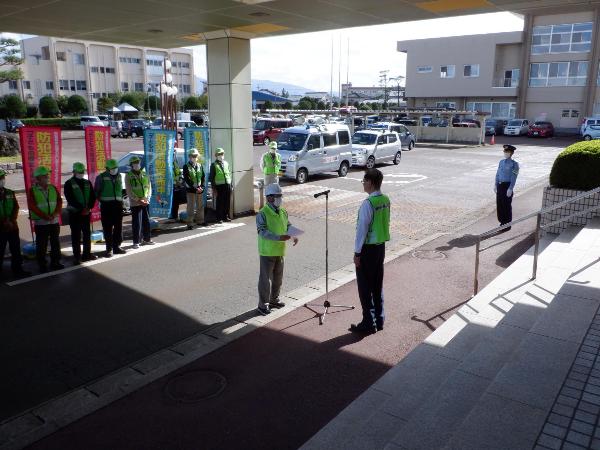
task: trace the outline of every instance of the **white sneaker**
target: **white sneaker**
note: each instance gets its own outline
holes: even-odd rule
[[[140,246],[138,245],[140,244],[134,243],[132,248],[135,249],[139,249]]]

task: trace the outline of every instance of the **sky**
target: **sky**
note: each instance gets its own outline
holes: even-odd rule
[[[314,90],[330,92],[331,82],[331,68],[332,38],[334,45],[333,72],[334,76],[333,90],[338,91],[338,80],[345,84],[348,71],[348,80],[355,86],[376,86],[379,82],[379,71],[389,70],[388,77],[404,76],[406,68],[406,55],[395,50],[397,41],[416,39],[522,30],[523,26],[523,17],[510,13],[497,13],[476,15],[353,28],[330,31],[253,39],[251,45],[252,78],[282,82],[298,85]],[[206,46],[189,47],[194,50],[194,61],[196,76],[206,79]],[[350,63],[347,67],[348,42],[350,49]]]

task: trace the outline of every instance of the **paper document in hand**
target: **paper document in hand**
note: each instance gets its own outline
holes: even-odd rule
[[[292,237],[296,237],[301,235],[305,232],[295,227],[290,225],[288,228],[287,233],[288,235]]]

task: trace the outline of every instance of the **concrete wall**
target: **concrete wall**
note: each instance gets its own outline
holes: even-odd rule
[[[439,127],[408,126],[407,128],[415,135],[418,142],[464,143],[474,145],[481,144],[481,128]]]

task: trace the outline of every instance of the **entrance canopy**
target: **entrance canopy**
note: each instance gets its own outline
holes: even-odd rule
[[[203,44],[208,39],[231,37],[243,37],[247,38],[319,31],[352,27],[383,24],[461,15],[505,11],[524,13],[530,11],[550,13],[553,7],[565,6],[565,0],[547,0],[524,1],[514,0],[379,0],[375,1],[353,0],[194,0],[130,0],[126,2],[119,0],[104,0],[97,2],[82,2],[78,0],[0,0],[0,27],[1,31],[166,48]],[[587,1],[569,0],[570,11],[575,11],[579,5],[590,8],[590,4],[600,4],[600,1]]]

